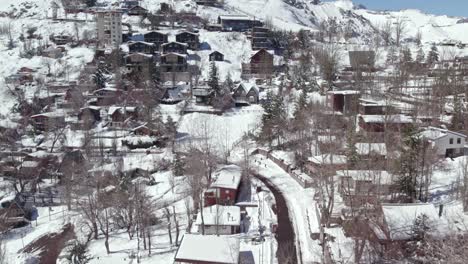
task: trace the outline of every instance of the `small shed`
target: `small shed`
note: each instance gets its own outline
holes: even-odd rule
[[[213,51],[213,52],[209,54],[209,61],[224,61],[224,55],[221,53],[217,51]]]

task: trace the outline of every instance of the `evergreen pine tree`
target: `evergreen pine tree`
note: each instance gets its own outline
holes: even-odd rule
[[[451,130],[458,131],[462,130],[464,127],[463,108],[462,103],[460,99],[456,94],[454,97],[454,102],[453,113],[450,128]]]
[[[425,214],[419,214],[414,221],[412,228],[412,237],[417,241],[424,241],[426,235],[430,230],[429,221],[429,217]]]
[[[174,158],[173,168],[173,172],[175,176],[180,176],[184,175],[185,169],[184,170],[185,164],[183,160],[180,156],[179,154],[176,154]]]
[[[231,76],[231,72],[228,72],[224,83],[225,88],[230,92],[232,92],[234,89],[235,85],[233,81]]]
[[[398,178],[397,183],[401,192],[411,199],[416,199],[417,195],[418,177],[418,165],[415,161],[419,154],[422,146],[422,140],[417,134],[416,128],[413,126],[409,126],[403,133],[403,143],[400,156],[398,160],[396,165]]]
[[[305,112],[306,109],[308,105],[307,100],[307,93],[305,88],[303,88],[301,93],[298,99],[296,100],[295,105],[295,110],[293,115],[295,120],[299,120],[300,119],[304,116]]]
[[[274,94],[270,91],[267,94],[266,102],[263,105],[264,113],[262,117],[262,127],[260,136],[264,141],[268,142],[270,146],[273,142],[275,138],[279,140],[282,136],[285,128],[286,117],[286,113],[285,108],[282,97]]]
[[[386,60],[387,64],[394,64],[397,60],[398,56],[397,55],[397,51],[395,47],[391,45],[387,53],[387,57]]]
[[[347,143],[346,150],[346,155],[348,163],[351,169],[355,167],[357,164],[359,160],[355,139],[355,127],[351,126],[347,134],[347,140],[346,145]]]
[[[409,48],[405,48],[400,51],[401,59],[401,61],[404,63],[412,62],[413,60],[411,50]]]
[[[439,61],[439,54],[437,46],[434,44],[433,44],[430,51],[429,52],[427,56],[427,62],[428,64],[432,64]]]
[[[219,85],[219,81],[218,70],[216,65],[214,61],[212,63],[211,61],[209,75],[208,86],[215,92],[215,96],[219,96],[221,93],[221,89]]]
[[[166,130],[168,134],[176,136],[175,135],[177,131],[177,127],[176,124],[173,120],[171,116],[169,115],[167,118],[165,125]]]
[[[417,52],[416,61],[416,62],[420,64],[424,62],[425,56],[424,49],[423,51],[422,47],[420,47]]]
[[[97,0],[86,0],[86,3],[87,7],[94,7],[96,4]]]

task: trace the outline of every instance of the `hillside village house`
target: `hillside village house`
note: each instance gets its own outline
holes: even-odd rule
[[[363,131],[368,132],[385,132],[386,130],[394,132],[400,132],[406,127],[413,123],[412,117],[405,115],[400,114],[396,115],[358,115],[358,120],[359,126]]]
[[[240,106],[254,104],[258,104],[259,102],[259,91],[258,87],[254,84],[250,83],[242,83],[238,85],[238,86],[234,91],[232,96],[235,101],[236,106]]]
[[[139,41],[131,41],[127,43],[129,50],[130,53],[142,53],[153,54],[156,50],[155,44],[147,42]]]
[[[455,157],[459,156],[464,155],[464,151],[466,142],[466,135],[456,132],[451,131],[446,129],[434,127],[426,127],[420,134],[424,139],[431,143],[436,150],[436,154],[440,156],[451,157]]]
[[[339,180],[339,191],[347,205],[354,203],[354,205],[363,205],[367,203],[375,204],[379,196],[383,196],[391,194],[391,191],[397,188],[396,177],[386,171],[370,170],[343,170],[335,172]]]
[[[334,112],[338,112],[344,115],[350,115],[358,113],[358,102],[361,95],[360,91],[350,90],[344,90],[342,91],[329,91],[327,94],[327,98],[331,107]]]
[[[191,234],[185,234],[175,255],[174,264],[238,264],[240,261],[240,242],[238,237],[234,236],[199,235]]]
[[[167,53],[171,53],[186,54],[187,52],[188,44],[179,42],[168,42],[170,43],[165,43],[161,45],[162,52],[166,54]]]
[[[266,78],[270,77],[273,73],[274,69],[274,57],[273,52],[269,51],[265,49],[260,49],[260,50],[253,52],[248,63],[242,63],[242,74],[245,78],[249,76],[251,77]]]
[[[224,61],[224,55],[221,53],[217,51],[213,51],[213,52],[209,54],[209,61]]]
[[[162,44],[167,43],[168,41],[168,35],[164,33],[156,31],[150,31],[150,32],[143,34],[144,40],[145,42],[149,43],[153,43],[155,46],[156,50],[159,50]]]
[[[385,247],[385,250],[391,250],[392,244],[412,239],[413,235],[413,228],[415,219],[425,214],[427,222],[425,223],[428,227],[428,233],[436,236],[443,233],[448,224],[445,218],[439,216],[438,210],[430,203],[414,203],[410,204],[381,204],[381,214],[378,219],[378,223],[369,222],[370,226],[379,242]]]
[[[198,50],[199,48],[200,43],[199,42],[199,34],[197,33],[192,32],[188,31],[183,31],[183,32],[176,34],[176,42],[184,43],[187,44],[189,49],[194,50]]]
[[[137,5],[128,9],[127,13],[131,16],[142,16],[147,14],[148,12],[148,10],[138,5]]]
[[[363,115],[383,115],[390,111],[392,108],[388,103],[382,100],[377,100],[359,98],[359,113]]]
[[[152,73],[155,67],[155,63],[154,56],[149,54],[141,53],[135,53],[124,56],[124,61],[126,66],[129,71],[137,72],[141,72]]]
[[[209,188],[204,193],[205,206],[209,206],[217,204],[222,205],[230,205],[235,204],[241,180],[241,167],[234,165],[228,165],[223,167],[214,173],[213,181]]]
[[[48,112],[35,115],[31,116],[32,124],[36,130],[41,131],[46,131],[48,130],[57,128],[61,126],[65,125],[65,120],[64,113],[59,111],[55,112]]]
[[[197,104],[206,105],[210,104],[211,100],[212,99],[214,95],[214,91],[208,86],[206,84],[204,85],[200,85],[192,89],[192,94],[195,98],[195,100]]]
[[[203,207],[203,217],[204,235],[229,235],[236,234],[240,232],[241,216],[240,207],[235,206],[211,205],[213,206]],[[195,221],[194,225],[196,232],[201,233],[202,229],[202,221],[201,212],[199,212]]]
[[[253,27],[255,26],[260,27],[264,26],[262,22],[258,20],[252,19],[250,17],[242,15],[222,15],[218,17],[218,24],[222,26],[221,27],[223,31],[234,31],[243,32],[247,31]]]
[[[355,144],[356,153],[359,160],[358,164],[356,164],[357,167],[368,168],[368,169],[373,168],[378,169],[385,168],[386,164],[387,155],[387,151],[386,144],[384,143],[359,142]]]
[[[99,89],[93,92],[93,95],[96,100],[95,104],[98,106],[114,105],[115,104],[120,100],[120,98],[123,94],[122,90],[115,88],[110,86],[105,88]]]
[[[124,107],[118,106],[113,106],[109,107],[108,115],[111,120],[111,126],[119,126],[124,122],[129,119],[137,119],[138,117],[138,108],[136,107],[132,107],[128,106]]]
[[[306,171],[309,175],[313,175],[318,173],[320,174],[324,174],[324,176],[331,176],[335,174],[337,170],[341,170],[346,168],[347,162],[347,158],[345,155],[325,154],[309,157],[307,161],[304,166]]]

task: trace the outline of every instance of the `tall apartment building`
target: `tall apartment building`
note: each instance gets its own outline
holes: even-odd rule
[[[111,45],[117,48],[122,42],[122,12],[115,10],[106,10],[102,11],[98,11],[96,14],[97,38],[101,46]]]

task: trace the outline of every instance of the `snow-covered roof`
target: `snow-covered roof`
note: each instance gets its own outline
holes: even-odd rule
[[[368,155],[372,153],[376,153],[383,156],[387,155],[386,143],[356,143],[355,145],[358,155]]]
[[[182,54],[173,52],[169,52],[171,53],[162,54],[161,57],[165,57],[171,55],[175,55],[177,56],[186,58],[187,56],[186,54]]]
[[[363,170],[341,170],[343,171],[338,171],[337,170],[336,175],[340,177],[350,177],[355,181],[371,181],[372,183],[389,185],[394,183],[393,175],[385,171]]]
[[[180,245],[175,257],[175,261],[194,261],[210,263],[231,264],[237,264],[239,260],[240,242],[238,238],[234,236],[199,235],[189,234],[185,234]]]
[[[249,17],[244,15],[221,15],[218,17],[222,20],[248,20],[246,21],[254,20]]]
[[[31,116],[31,118],[42,117],[47,117],[51,118],[58,117],[62,117],[64,116],[64,112],[60,111],[56,111],[54,112],[47,112],[38,114]]]
[[[400,115],[360,115],[360,116],[366,124],[367,123],[383,123],[387,122],[388,123],[413,123],[412,117],[404,115],[398,114]]]
[[[258,93],[259,90],[255,83],[250,83],[251,82],[247,83],[243,83],[239,84],[238,88],[243,88],[245,92],[246,93],[247,93],[252,89],[253,89]]]
[[[122,111],[130,112],[134,112],[136,111],[136,107],[132,107],[128,106],[127,107],[115,106],[111,106],[110,108],[109,106],[108,115],[112,115],[117,111],[119,111],[124,112]]]
[[[329,91],[328,94],[339,95],[349,95],[360,94],[360,91],[352,90],[343,90],[339,91]]]
[[[0,127],[5,128],[13,129],[17,127],[18,125],[18,124],[8,119],[1,119],[0,122]]]
[[[204,207],[203,210],[203,221],[205,225],[231,226],[240,226],[240,207],[234,206],[212,205],[214,206]],[[200,226],[202,223],[201,214],[199,211],[195,224]]]
[[[214,176],[214,180],[212,184],[211,183],[211,187],[216,188],[237,189],[240,183],[241,179],[241,169],[239,166],[235,165],[227,165],[215,172]]]
[[[428,140],[434,141],[442,138],[450,134],[465,138],[466,138],[466,135],[456,132],[441,128],[433,127],[426,127],[420,134],[421,136]]]
[[[34,168],[38,166],[39,166],[39,162],[35,161],[24,161],[21,165],[21,167],[26,168]]]
[[[175,43],[176,44],[184,46],[188,46],[188,44],[186,43],[179,42],[175,41],[171,41],[171,42],[161,44],[162,47],[163,45],[163,47],[168,45],[171,44]]]
[[[128,58],[130,57],[130,58],[135,56],[136,57],[140,56],[143,57],[149,58],[153,58],[153,55],[149,54],[141,53],[133,53],[131,54],[125,55],[124,58]]]
[[[329,165],[342,165],[347,163],[347,157],[344,155],[337,155],[327,154],[323,154],[318,156],[309,157],[308,160],[309,161],[316,164]]]
[[[390,237],[390,239],[395,240],[403,240],[411,238],[414,225],[415,221],[417,217],[423,214],[427,216],[427,220],[426,225],[431,229],[428,231],[437,231],[438,227],[442,221],[439,217],[436,209],[433,204],[423,204],[382,204],[383,216],[387,225]]]

